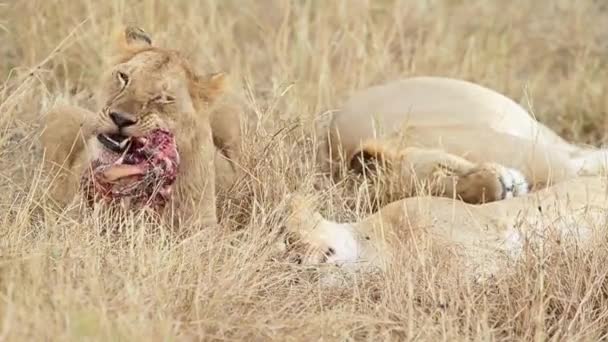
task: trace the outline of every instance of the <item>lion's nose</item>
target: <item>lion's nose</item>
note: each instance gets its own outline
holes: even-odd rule
[[[112,112],[109,114],[113,122],[120,128],[122,128],[130,126],[135,124],[136,120],[123,113],[116,112]]]

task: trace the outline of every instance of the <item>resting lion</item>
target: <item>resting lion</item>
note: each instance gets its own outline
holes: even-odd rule
[[[337,177],[346,169],[364,173],[380,180],[379,195],[389,197],[388,202],[416,194],[422,185],[434,195],[458,198],[470,203],[490,202],[524,194],[531,189],[536,189],[580,175],[593,175],[602,170],[608,155],[606,151],[583,148],[570,144],[548,128],[535,120],[519,105],[510,99],[489,89],[465,81],[436,77],[415,77],[369,88],[353,94],[340,111],[333,115],[328,127],[323,130],[323,140],[319,153],[323,169]]]
[[[574,178],[524,196],[477,205],[443,197],[412,197],[394,202],[358,222],[339,223],[325,219],[316,211],[312,201],[302,196],[294,196],[290,203],[291,214],[286,223],[289,250],[300,253],[301,260],[306,264],[330,263],[357,269],[369,267],[387,270],[395,263],[394,256],[409,246],[422,258],[442,252],[447,259],[456,259],[461,271],[470,279],[482,280],[488,277],[506,274],[505,266],[521,258],[528,242],[547,242],[550,235],[563,242],[591,243],[596,233],[605,237],[605,229],[608,222],[608,181],[603,177],[592,176]]]
[[[218,186],[227,186],[234,180],[235,168],[233,162],[238,156],[240,149],[240,121],[239,112],[221,100],[225,83],[223,74],[199,75],[179,52],[154,46],[149,36],[139,28],[127,27],[120,35],[119,43],[111,67],[105,72],[99,85],[100,89],[99,110],[94,113],[82,108],[64,105],[57,105],[45,114],[46,126],[41,137],[45,153],[45,161],[57,174],[51,190],[52,197],[61,205],[66,205],[80,196],[80,181],[83,174],[93,161],[114,145],[118,146],[132,137],[144,137],[152,131],[160,129],[170,132],[174,137],[179,157],[175,157],[179,165],[176,180],[169,207],[186,220],[200,214],[201,223],[213,224],[217,221],[216,212],[216,176]],[[108,172],[112,181],[127,176],[121,168],[112,166]]]

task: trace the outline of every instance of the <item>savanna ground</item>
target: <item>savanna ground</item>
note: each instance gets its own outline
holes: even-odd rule
[[[239,1],[235,0],[177,1],[8,0],[0,4],[0,71],[3,77],[0,93],[0,206],[0,340],[375,340],[598,340],[608,336],[608,286],[605,281],[608,256],[605,248],[588,251],[558,248],[527,258],[506,281],[486,286],[469,286],[456,276],[445,277],[441,267],[427,264],[424,257],[404,259],[401,266],[382,274],[348,276],[348,286],[333,288],[319,280],[325,269],[299,266],[273,257],[272,242],[286,215],[286,197],[295,191],[317,194],[323,213],[339,221],[364,215],[366,207],[346,208],[343,200],[357,196],[343,186],[320,187],[315,173],[312,129],[328,110],[336,109],[353,90],[381,82],[414,75],[439,75],[463,78],[494,88],[528,107],[539,119],[572,141],[600,145],[605,141],[608,122],[608,6],[600,0],[426,1]],[[40,113],[58,98],[94,109],[92,93],[111,44],[110,32],[123,23],[135,23],[151,33],[156,43],[185,51],[201,71],[229,71],[233,90],[246,101],[245,157],[241,164],[248,173],[221,202],[222,230],[202,231],[180,240],[167,229],[154,229],[134,218],[126,223],[120,236],[102,235],[103,217],[67,218],[43,205],[49,177],[40,171],[42,152],[36,139],[41,130]]]

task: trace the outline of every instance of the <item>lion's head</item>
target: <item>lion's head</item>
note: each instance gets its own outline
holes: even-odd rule
[[[130,137],[144,136],[155,129],[164,129],[174,132],[179,132],[183,136],[189,136],[202,124],[208,122],[205,110],[223,90],[224,76],[220,73],[202,76],[196,73],[186,59],[176,51],[154,46],[151,39],[142,29],[128,26],[120,35],[117,53],[110,68],[103,75],[100,86],[99,101],[102,108],[98,113],[96,132],[100,141],[105,145],[119,144]]]

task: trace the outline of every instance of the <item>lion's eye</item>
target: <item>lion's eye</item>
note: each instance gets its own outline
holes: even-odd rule
[[[161,104],[167,104],[175,102],[175,98],[173,96],[167,95],[160,95],[153,98],[152,101]]]
[[[117,73],[117,77],[119,81],[121,84],[121,88],[124,88],[128,83],[129,82],[129,78],[127,74],[123,72],[119,71]]]

